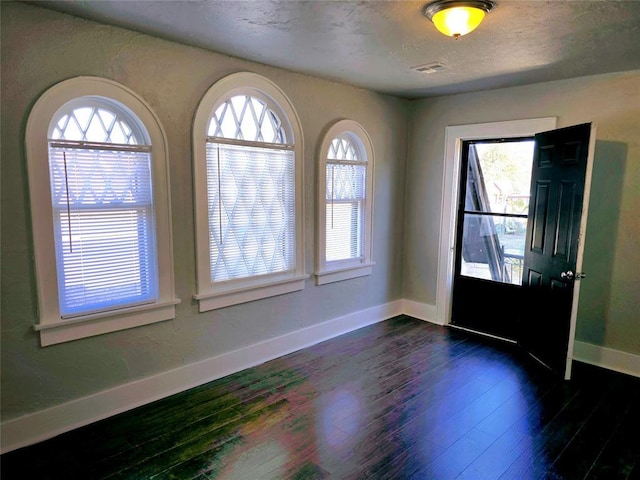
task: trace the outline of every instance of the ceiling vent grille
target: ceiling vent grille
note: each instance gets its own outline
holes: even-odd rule
[[[452,68],[443,62],[434,62],[426,64],[411,67],[410,69],[421,73],[430,74],[438,72]]]

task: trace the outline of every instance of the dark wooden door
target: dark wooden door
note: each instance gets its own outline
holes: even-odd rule
[[[591,123],[536,134],[527,231],[525,249],[523,284],[524,301],[518,342],[536,359],[558,373],[567,375],[570,370],[569,344],[572,339],[572,317],[575,323],[574,300],[575,281],[580,278],[578,252],[582,218],[585,183],[590,141]]]

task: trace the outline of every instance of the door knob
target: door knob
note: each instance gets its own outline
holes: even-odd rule
[[[560,275],[562,279],[568,280],[572,280],[574,277],[574,272],[570,270],[563,272]]]
[[[560,275],[562,279],[569,280],[575,279],[576,280],[584,279],[586,277],[586,273],[578,273],[574,274],[574,272],[570,270],[561,273]]]

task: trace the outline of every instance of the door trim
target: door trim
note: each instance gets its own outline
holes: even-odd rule
[[[507,138],[532,136],[536,133],[556,129],[557,117],[544,117],[531,119],[452,126],[446,126],[441,207],[441,219],[439,239],[439,258],[437,276],[436,299],[436,322],[445,325],[450,323],[452,302],[454,255],[456,232],[456,224],[462,145],[462,141],[495,138]],[[582,256],[579,248],[578,255],[581,263]],[[572,320],[572,328],[575,328],[575,320]],[[590,181],[590,169],[587,165],[588,173]]]

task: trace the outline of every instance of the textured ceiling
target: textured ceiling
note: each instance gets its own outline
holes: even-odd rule
[[[457,40],[440,35],[421,13],[426,1],[395,1],[309,0],[305,1],[239,0],[144,1],[132,0],[67,1],[50,0],[29,3],[234,56],[400,96],[413,98],[505,87],[601,73],[640,69],[640,0],[553,0],[549,1],[501,0],[476,31]],[[409,67],[439,61],[451,67],[437,73],[427,74],[412,71]]]

